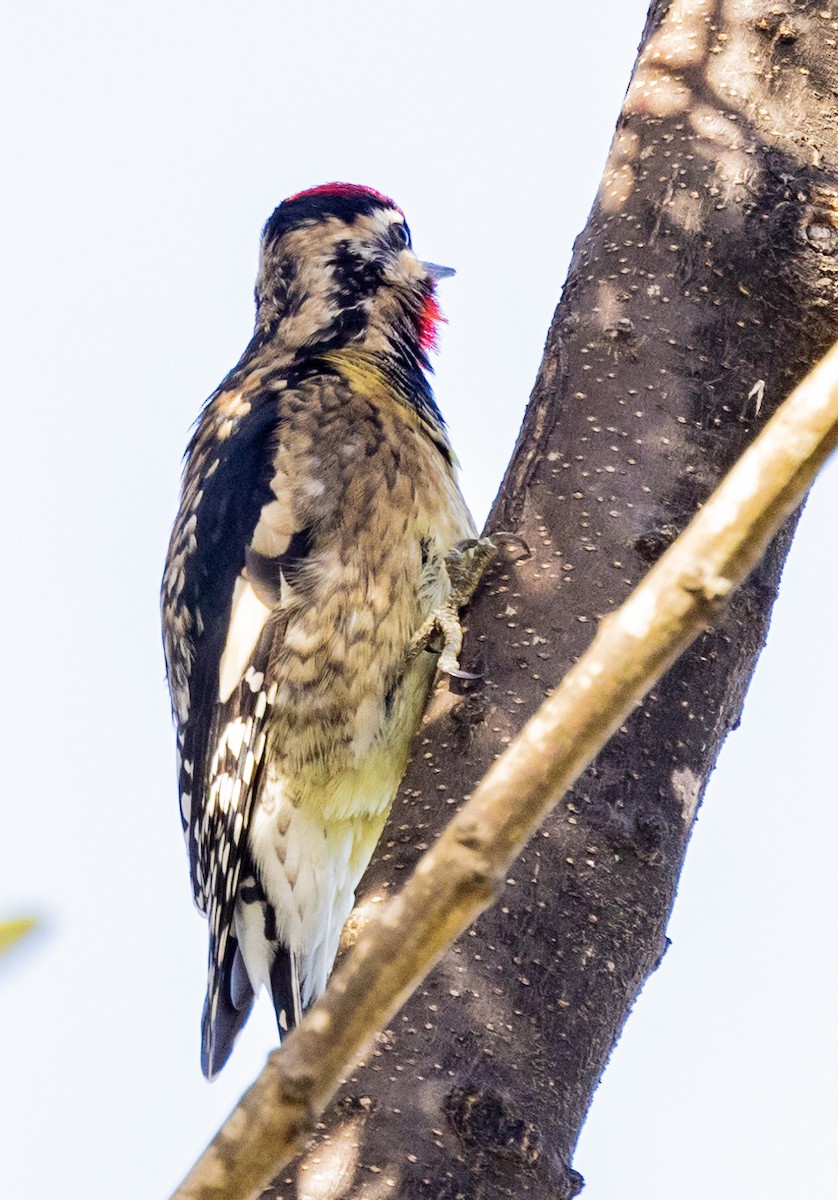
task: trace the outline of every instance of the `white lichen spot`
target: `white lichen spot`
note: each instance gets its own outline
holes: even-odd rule
[[[687,826],[691,825],[694,817],[700,792],[701,781],[689,767],[680,767],[673,770],[671,777],[671,784],[674,795],[680,806],[682,819]]]

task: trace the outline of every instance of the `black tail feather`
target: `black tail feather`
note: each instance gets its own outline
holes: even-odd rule
[[[211,1019],[210,996],[208,992],[204,1005],[202,1023],[201,1067],[204,1075],[210,1081],[216,1077],[230,1056],[235,1040],[250,1014],[254,999],[254,995],[236,939],[229,936],[217,983],[217,1003],[215,1019]]]
[[[271,993],[279,1031],[280,1039],[302,1019],[298,974],[293,954],[286,947],[279,945],[270,972],[270,981]]]

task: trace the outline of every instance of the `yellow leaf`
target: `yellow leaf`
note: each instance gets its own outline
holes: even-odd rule
[[[0,923],[0,954],[2,954],[33,929],[36,923],[33,918],[26,918],[3,923]]]

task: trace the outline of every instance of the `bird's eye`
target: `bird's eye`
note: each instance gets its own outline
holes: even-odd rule
[[[397,222],[391,225],[391,237],[395,244],[400,248],[409,247],[411,243],[410,231],[406,223],[401,222]]]

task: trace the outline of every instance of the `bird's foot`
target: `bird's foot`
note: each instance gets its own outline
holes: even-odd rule
[[[526,543],[515,534],[500,532],[491,537],[467,539],[456,544],[445,557],[445,567],[451,587],[450,594],[444,603],[428,615],[420,628],[411,640],[407,656],[409,662],[426,649],[439,652],[438,670],[459,679],[474,680],[480,676],[462,670],[459,665],[459,655],[462,648],[463,632],[458,611],[468,604],[475,592],[488,566],[502,545],[516,543],[529,555],[530,551]]]

